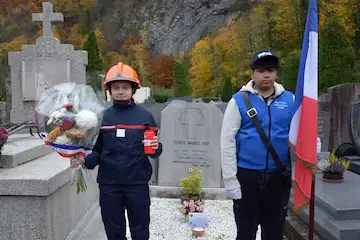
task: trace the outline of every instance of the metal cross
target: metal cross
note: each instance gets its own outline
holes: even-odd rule
[[[53,4],[50,2],[44,2],[42,3],[43,9],[43,13],[33,13],[32,16],[32,21],[42,21],[43,23],[43,36],[53,36],[53,33],[51,27],[51,22],[55,21],[59,21],[63,22],[64,20],[63,14],[61,13],[54,13],[53,10]]]

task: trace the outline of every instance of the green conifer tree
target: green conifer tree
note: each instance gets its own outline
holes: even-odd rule
[[[224,102],[228,102],[232,98],[233,92],[233,88],[231,82],[231,78],[229,77],[228,76],[225,80],[222,90],[221,96],[221,100]]]
[[[335,85],[351,82],[355,82],[357,79],[358,72],[355,67],[356,61],[356,57],[354,49],[349,39],[346,35],[344,27],[341,23],[336,15],[329,16],[323,29],[319,35],[319,91],[327,91],[328,88]]]
[[[183,64],[180,63],[176,61],[173,68],[173,82],[174,96],[176,97],[185,96],[189,96],[190,94],[190,85],[188,80],[187,80]]]
[[[88,64],[86,68],[87,72],[102,71],[103,71],[103,64],[102,59],[100,55],[97,39],[94,31],[91,31],[88,36],[88,38],[83,47],[83,50],[86,50],[88,53]]]

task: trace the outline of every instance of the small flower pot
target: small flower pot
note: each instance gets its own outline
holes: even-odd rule
[[[200,227],[195,227],[197,228],[193,228],[192,231],[192,236],[197,237],[195,238],[199,237],[203,237],[205,233],[205,229]]]
[[[323,180],[324,182],[335,183],[340,183],[344,181],[343,174],[343,172],[324,172],[323,175]]]

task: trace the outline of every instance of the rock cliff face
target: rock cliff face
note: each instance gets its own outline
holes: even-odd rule
[[[108,13],[105,14],[106,19],[102,19],[105,36],[110,44],[117,44],[110,41],[118,41],[122,39],[126,33],[142,28],[147,30],[148,40],[152,53],[156,55],[162,53],[170,54],[183,53],[189,49],[200,39],[205,35],[214,31],[225,24],[230,20],[240,15],[249,5],[249,0],[150,0],[140,0],[134,1],[130,4],[119,3],[120,1],[114,2],[112,6],[108,6]]]

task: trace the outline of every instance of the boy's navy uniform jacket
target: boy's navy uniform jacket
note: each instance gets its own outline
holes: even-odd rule
[[[84,165],[89,169],[93,169],[99,164],[99,170],[97,180],[98,184],[148,184],[152,174],[152,167],[147,156],[144,152],[144,146],[142,142],[145,129],[155,130],[156,134],[158,129],[155,121],[151,113],[147,110],[140,106],[135,104],[133,98],[129,105],[124,107],[117,105],[115,101],[112,106],[105,110],[99,135],[96,143],[93,148],[92,153],[86,156]],[[162,146],[159,142],[159,146],[154,155],[148,155],[154,159],[162,153]]]

